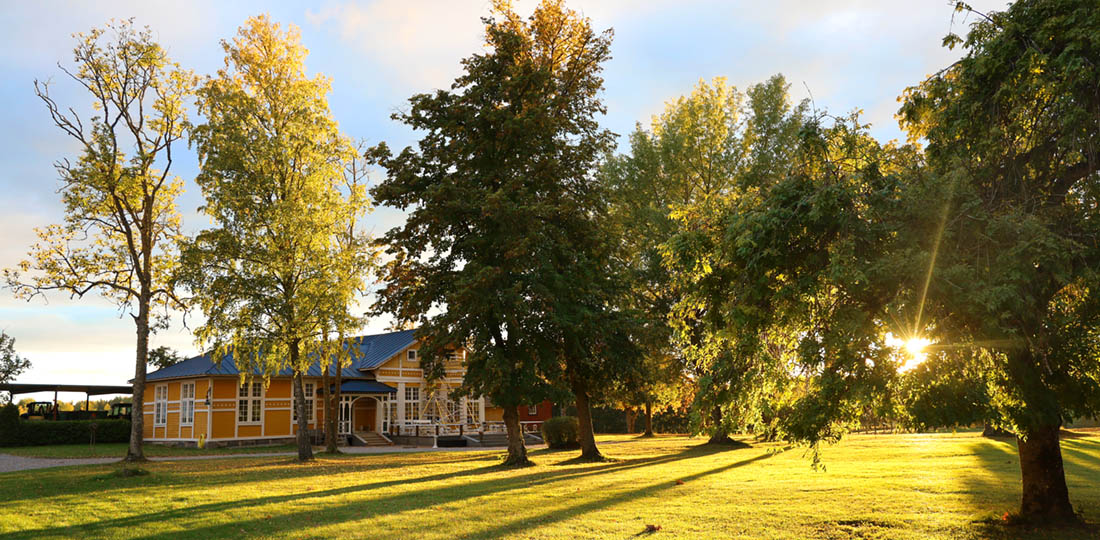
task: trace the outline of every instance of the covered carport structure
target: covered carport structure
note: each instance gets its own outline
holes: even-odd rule
[[[54,395],[54,410],[57,411],[58,392],[86,393],[85,409],[87,411],[91,395],[121,394],[132,395],[133,386],[109,385],[84,385],[62,384],[39,384],[17,383],[2,383],[0,387],[0,391],[10,392],[14,402],[14,396],[20,394],[47,392],[52,391]]]

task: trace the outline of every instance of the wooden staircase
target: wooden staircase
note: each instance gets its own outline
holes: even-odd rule
[[[353,432],[353,445],[358,446],[380,447],[381,446],[391,446],[394,444],[381,435],[375,432]]]

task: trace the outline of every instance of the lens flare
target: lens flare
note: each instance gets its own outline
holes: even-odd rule
[[[906,359],[905,363],[899,367],[898,371],[904,373],[913,369],[922,363],[927,359],[927,354],[926,349],[932,342],[928,338],[920,337],[913,337],[902,339],[888,334],[886,341],[887,345],[901,349],[905,353]]]

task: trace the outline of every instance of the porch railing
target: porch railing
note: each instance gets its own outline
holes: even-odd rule
[[[388,433],[392,436],[432,437],[449,436],[479,436],[485,434],[502,434],[507,432],[504,422],[498,421],[488,421],[479,423],[446,423],[416,422],[394,423],[389,426]],[[541,429],[543,421],[520,421],[521,430],[526,433],[538,433]]]

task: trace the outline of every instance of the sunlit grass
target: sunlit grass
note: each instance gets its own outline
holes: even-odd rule
[[[647,524],[661,526],[654,538],[1092,538],[1096,531],[1070,530],[1045,535],[988,523],[1019,504],[1019,472],[1014,444],[967,434],[854,436],[824,452],[826,471],[813,471],[803,450],[768,444],[732,451],[700,446],[703,440],[673,437],[640,440],[622,436],[601,437],[602,451],[615,461],[592,464],[567,463],[577,452],[532,451],[537,467],[518,470],[496,468],[501,454],[494,451],[367,455],[327,457],[305,466],[280,457],[150,463],[148,476],[120,478],[111,475],[114,466],[71,467],[0,475],[0,533],[13,538],[208,538],[241,537],[316,538],[628,538],[643,532]],[[1063,441],[1073,503],[1091,523],[1100,522],[1100,438],[1079,438]]]

